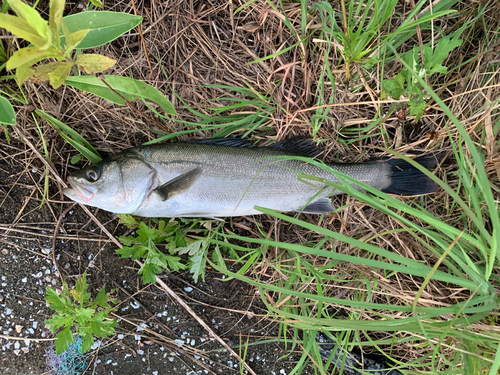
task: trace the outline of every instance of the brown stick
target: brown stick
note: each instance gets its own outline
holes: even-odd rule
[[[138,30],[143,46],[145,54],[146,59],[149,67],[152,80],[156,79],[155,78],[150,60],[149,58],[147,49],[144,37],[143,36],[141,24],[138,25]],[[136,9],[134,0],[131,1],[133,8],[135,16],[136,14],[137,16],[137,11]]]
[[[55,226],[54,231],[52,242],[52,252],[51,250],[52,259],[61,280],[61,282],[64,282],[64,278],[59,267],[57,262],[55,253],[56,247],[57,234],[62,222],[63,217],[78,203],[75,202],[63,211],[60,215],[58,221],[57,221]]]

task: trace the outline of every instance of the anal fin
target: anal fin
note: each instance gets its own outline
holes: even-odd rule
[[[298,212],[312,214],[324,214],[333,211],[333,208],[331,203],[331,199],[327,198],[322,198],[309,204],[301,209],[295,211]]]

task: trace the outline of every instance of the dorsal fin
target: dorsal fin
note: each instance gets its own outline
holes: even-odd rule
[[[308,157],[316,157],[319,155],[320,151],[313,142],[313,141],[309,139],[305,139],[299,136],[296,136],[291,138],[281,141],[273,145],[267,147],[276,149],[293,154]]]
[[[217,139],[213,139],[193,140],[187,142],[194,143],[205,144],[221,146],[232,147],[254,147],[253,143],[248,140],[239,138],[221,138]]]

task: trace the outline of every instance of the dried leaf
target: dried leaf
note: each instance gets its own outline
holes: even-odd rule
[[[76,59],[76,64],[80,66],[84,69],[87,74],[92,74],[96,73],[101,72],[112,67],[116,62],[116,60],[97,54],[82,54]]]
[[[429,140],[436,141],[437,141],[439,137],[439,133],[434,131],[432,131],[427,133],[426,132],[426,136]]]
[[[52,62],[50,63],[44,64],[31,69],[33,73],[32,78],[31,76],[32,81],[37,83],[49,80],[49,74],[53,72],[59,67],[68,64],[65,62]]]
[[[64,82],[68,75],[71,69],[74,64],[70,61],[71,62],[66,62],[56,68],[53,72],[49,73],[49,77],[50,83],[54,89],[56,89],[60,87]]]
[[[30,66],[32,64],[26,64],[18,67],[17,66],[16,73],[16,78],[20,86],[23,83],[33,75],[34,71]]]

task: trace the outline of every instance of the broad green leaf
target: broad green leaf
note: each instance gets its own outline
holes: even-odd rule
[[[56,89],[60,87],[64,82],[70,72],[71,69],[73,65],[73,64],[72,60],[68,62],[63,62],[60,66],[56,67],[53,71],[49,73],[49,79],[50,83],[54,89]]]
[[[16,73],[16,78],[20,86],[23,83],[34,74],[34,70],[29,66],[32,64],[25,64],[18,67],[17,66]]]
[[[0,27],[4,28],[9,31],[13,34],[32,43],[34,45],[38,47],[42,47],[46,45],[47,42],[37,34],[36,30],[31,27],[28,22],[23,19],[19,17],[14,16],[5,14],[0,14]]]
[[[52,333],[56,332],[59,328],[64,327],[70,327],[73,323],[73,316],[69,314],[60,313],[58,314],[52,315],[52,319],[47,319],[44,323],[50,325],[49,329]]]
[[[2,96],[0,96],[0,123],[5,124],[15,125],[16,123],[16,115],[13,107],[8,99]]]
[[[65,46],[65,56],[69,57],[70,56],[72,51],[78,46],[88,33],[89,33],[90,29],[84,29],[73,32],[72,32],[66,36],[65,41],[66,39]]]
[[[39,110],[34,111],[41,117],[46,119],[66,141],[84,156],[93,164],[99,163],[102,159],[99,154],[82,136],[65,124],[44,112]]]
[[[82,156],[83,155],[79,154],[74,156],[70,159],[70,163],[72,164],[75,164],[79,162],[81,160]]]
[[[68,350],[69,346],[69,344],[74,342],[74,338],[71,329],[71,327],[67,327],[56,335],[56,339],[55,343],[56,347],[56,354],[59,355],[63,353]]]
[[[142,22],[142,17],[119,12],[103,11],[87,11],[63,17],[69,31],[74,32],[84,29],[92,29],[77,47],[79,49],[86,49],[100,46],[110,42],[132,29]]]
[[[104,316],[101,315],[103,314],[98,313],[91,323],[91,329],[93,333],[96,337],[107,337],[112,334],[114,333],[114,326],[116,326],[116,321],[106,321],[104,320]]]
[[[115,250],[117,251],[115,252],[119,254],[123,257],[121,258],[126,258],[131,257],[135,260],[141,257],[146,253],[147,249],[147,248],[141,245],[135,245],[130,247],[128,246],[124,246],[123,248]]]
[[[38,12],[33,8],[19,0],[9,0],[9,4],[19,17],[25,20],[37,33],[46,43],[46,47],[48,48],[52,40],[52,35],[49,27],[47,21],[42,18]]]
[[[53,315],[51,319],[47,320],[43,323],[49,325],[49,330],[53,333],[55,333],[59,328],[64,327],[68,327],[72,325],[74,321],[73,316],[72,316],[68,314],[55,314],[57,315]]]
[[[47,50],[43,50],[38,47],[27,47],[19,50],[14,53],[10,58],[7,63],[7,70],[11,70],[16,68],[22,65],[28,65],[30,66],[39,61],[49,58],[55,58],[59,60],[63,57],[59,53],[56,49],[51,48]]]
[[[82,54],[77,57],[76,64],[80,66],[84,69],[87,74],[92,74],[96,73],[101,72],[112,67],[116,62],[116,60],[97,54]]]
[[[201,275],[204,282],[205,280],[206,258],[204,252],[193,256],[190,259],[191,264],[190,265],[190,271],[193,275],[193,278],[196,284],[198,281],[198,277]]]
[[[441,39],[435,47],[434,49],[428,44],[424,46],[423,50],[425,63],[425,68],[429,75],[439,72],[444,74],[447,70],[447,68],[441,65],[448,57],[450,52],[454,49],[462,44],[463,40],[454,39],[450,39],[449,35]]]
[[[84,325],[94,319],[92,317],[95,312],[95,309],[91,308],[87,308],[77,307],[75,310],[75,318],[78,323],[79,324],[83,326]]]
[[[65,0],[50,0],[49,17],[49,26],[52,31],[53,35],[55,39],[55,44],[58,45],[60,44],[60,36],[59,38],[60,33],[61,25],[63,21],[63,15],[65,4]]]
[[[159,91],[155,88],[143,82],[132,78],[109,75],[105,75],[104,79],[113,89],[126,99],[130,101],[141,99],[147,99],[157,104],[163,109],[165,113],[172,115],[178,114],[168,99]],[[65,84],[76,88],[85,91],[92,93],[100,97],[120,105],[125,105],[125,101],[111,90],[98,78],[94,76],[73,76],[66,79]]]
[[[191,243],[184,247],[180,247],[174,250],[180,255],[187,254],[191,256],[192,256],[200,252],[201,245],[202,246],[206,241],[204,240],[199,240]]]
[[[119,236],[117,237],[120,241],[126,247],[131,246],[132,244],[136,242],[136,241],[135,237],[131,236]],[[130,229],[132,229],[131,227]]]
[[[181,262],[181,258],[179,257],[173,256],[169,255],[171,256],[166,256],[166,260],[168,264],[168,266],[167,270],[177,271],[182,270],[187,268],[187,266]]]
[[[136,240],[139,242],[146,244],[149,240],[156,241],[154,240],[158,239],[158,234],[156,229],[148,226],[145,222],[141,222],[138,230],[137,231],[138,236]],[[152,245],[154,246],[154,242]]]
[[[144,284],[148,284],[150,283],[155,284],[156,282],[156,274],[159,274],[163,272],[162,268],[154,264],[145,262],[143,266],[137,273],[142,274],[142,279],[141,279]]]

